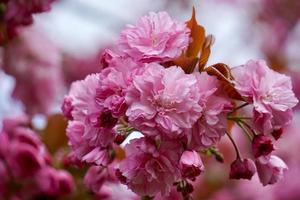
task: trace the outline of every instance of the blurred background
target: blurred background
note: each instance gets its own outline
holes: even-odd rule
[[[63,98],[73,81],[82,79],[88,74],[99,71],[100,55],[104,48],[110,47],[117,41],[120,31],[128,24],[134,24],[137,19],[151,11],[167,11],[173,18],[183,21],[190,19],[193,5],[196,9],[197,19],[200,24],[204,26],[208,34],[213,34],[215,39],[208,65],[220,62],[225,63],[232,67],[243,64],[250,59],[265,59],[272,68],[290,75],[293,80],[295,92],[299,99],[300,90],[300,0],[152,0],[113,0],[109,1],[91,0],[57,0],[52,5],[51,11],[40,14],[34,16],[34,25],[24,28],[16,40],[1,49],[0,88],[0,128],[4,117],[11,116],[25,112],[33,117],[33,122],[38,129],[44,129],[47,125],[47,117],[60,112],[60,106]],[[239,185],[234,181],[227,181],[228,170],[222,165],[208,162],[213,170],[208,172],[199,182],[199,189],[196,189],[196,199],[210,199],[214,200],[237,199],[262,199],[295,200],[300,199],[299,189],[299,181],[292,178],[300,174],[299,145],[294,141],[300,141],[298,122],[300,118],[297,113],[295,121],[286,131],[288,136],[279,143],[281,151],[277,153],[282,155],[290,165],[290,172],[284,180],[277,185],[264,188],[258,183],[257,176],[253,182],[242,181]],[[220,146],[226,152],[230,151],[226,138]],[[232,158],[233,155],[225,153],[225,158]]]

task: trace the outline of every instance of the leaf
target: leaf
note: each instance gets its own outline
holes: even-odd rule
[[[230,98],[242,101],[244,101],[243,97],[240,95],[234,87],[233,81],[233,78],[230,72],[230,69],[226,64],[222,63],[217,63],[205,69],[205,70],[209,75],[216,76],[221,82],[223,89],[227,94]]]
[[[174,64],[181,67],[186,73],[191,73],[194,71],[194,67],[195,68],[198,61],[198,59],[196,56],[195,58],[187,57],[184,55],[183,55],[172,62],[174,63]]]
[[[197,57],[204,44],[205,40],[205,31],[204,27],[203,27],[197,23],[196,17],[195,14],[195,9],[193,6],[193,9],[192,16],[190,20],[186,22],[188,29],[189,27],[191,31],[191,35],[190,36],[192,40],[187,49],[186,54],[187,57]]]
[[[208,35],[205,40],[205,42],[202,48],[201,55],[199,61],[199,70],[200,72],[203,71],[204,68],[207,63],[209,57],[211,52],[211,47],[213,44],[215,40],[214,36],[212,35]]]
[[[42,131],[42,137],[43,141],[46,145],[51,153],[54,153],[59,149],[67,146],[67,137],[65,131],[67,126],[67,122],[63,115],[59,114],[55,114],[48,117],[48,120],[46,128]]]

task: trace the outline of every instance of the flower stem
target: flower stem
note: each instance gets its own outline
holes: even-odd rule
[[[234,140],[230,134],[230,132],[229,134],[226,130],[225,132],[227,136],[228,136],[230,140],[233,145],[236,152],[237,159],[242,159],[240,152],[237,145]]]
[[[252,141],[252,135],[249,133],[247,128],[245,128],[243,123],[241,122],[243,121],[237,121],[238,126],[242,129],[245,134],[246,134],[250,141]]]
[[[239,106],[235,108],[230,112],[228,113],[228,117],[229,116],[233,113],[242,108],[248,105],[249,105],[249,103],[245,103],[243,104],[242,104]]]

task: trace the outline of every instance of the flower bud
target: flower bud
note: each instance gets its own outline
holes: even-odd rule
[[[281,136],[283,132],[283,131],[282,127],[281,129],[277,129],[272,131],[271,133],[275,140],[278,140]]]
[[[270,154],[274,149],[274,146],[271,137],[266,135],[261,134],[256,136],[255,136],[252,142],[252,150],[255,158],[257,158],[261,156],[269,156]]]
[[[46,168],[41,169],[35,178],[39,188],[42,192],[50,196],[57,196],[62,195],[69,194],[73,191],[75,186],[74,183],[73,177],[66,171],[62,170],[57,170],[51,167],[44,167]]]
[[[259,177],[261,183],[265,186],[269,184],[273,184],[280,180],[283,176],[283,174],[288,168],[287,166],[279,157],[272,155],[269,160],[268,162],[262,162],[261,160],[257,160],[256,163],[256,165]]]
[[[252,176],[255,174],[256,170],[256,169],[255,165],[253,161],[249,159],[244,159],[242,160],[238,158],[231,164],[230,179],[246,179],[251,180]]]
[[[193,179],[199,175],[204,169],[204,168],[203,164],[199,155],[196,151],[184,151],[180,159],[180,167],[183,177],[191,179]]]
[[[73,178],[67,171],[61,170],[57,170],[57,175],[56,175],[58,180],[59,190],[59,195],[64,195],[72,193],[74,190],[75,185],[74,182]]]

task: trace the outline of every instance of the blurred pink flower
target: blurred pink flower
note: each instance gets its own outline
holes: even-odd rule
[[[178,181],[180,177],[180,172],[178,167],[180,156],[182,152],[181,148],[177,143],[171,142],[162,141],[158,148],[156,143],[150,139],[146,138],[132,139],[129,144],[125,147],[127,158],[120,163],[119,169],[119,173],[118,177],[122,183],[127,185],[132,191],[141,196],[154,196],[158,193],[161,193],[162,195],[166,195],[170,192],[174,182]]]
[[[84,57],[83,56],[79,56],[67,54],[64,54],[63,59],[63,69],[65,80],[69,84],[75,81],[83,79],[89,74],[95,73],[99,73],[102,69],[101,65],[100,60],[103,50],[99,50],[98,52],[91,55],[88,55]]]
[[[186,49],[189,43],[189,35],[190,31],[184,23],[173,20],[166,12],[162,12],[156,13],[150,12],[149,15],[143,17],[139,20],[135,26],[129,24],[121,33],[119,41],[119,46],[120,50],[124,52],[133,58],[140,61],[145,62],[149,62],[160,61],[158,62],[168,61],[181,55],[184,49]]]
[[[126,101],[129,107],[126,113],[131,124],[132,125],[144,134],[150,136],[155,136],[159,135],[161,131],[165,133],[170,137],[177,137],[186,129],[191,127],[201,115],[202,108],[198,103],[200,96],[197,90],[197,80],[192,74],[185,74],[181,68],[174,66],[166,69],[159,64],[151,63],[146,66],[146,70],[141,76],[137,76],[133,81],[133,85],[129,89],[126,97]]]
[[[106,168],[94,166],[90,167],[86,174],[84,178],[84,182],[87,187],[95,194],[96,198],[96,199],[103,200],[117,200],[121,199],[128,200],[138,200],[139,198],[138,196],[128,189],[127,189],[125,185],[120,184],[115,176],[115,167],[114,163]]]
[[[272,155],[269,160],[270,161],[264,162],[260,161],[262,160],[257,160],[256,163],[257,170],[261,183],[265,186],[269,184],[273,184],[277,182],[281,179],[283,178],[284,171],[285,172],[288,168],[287,166],[279,157]]]
[[[41,168],[47,164],[49,156],[46,151],[44,146],[38,137],[34,132],[27,128],[19,127],[15,127],[13,130],[7,133],[3,133],[1,136],[1,142],[6,148],[2,147],[0,150],[6,152],[3,152],[4,157],[12,173],[16,177],[29,177],[37,173]],[[6,140],[5,135],[7,135]]]
[[[49,11],[51,3],[55,1],[53,0],[29,0],[25,1],[21,0],[7,0],[3,2],[6,3],[6,6],[4,15],[5,21],[7,25],[7,31],[9,36],[12,37],[16,35],[17,33],[17,28],[20,26],[24,26],[29,25],[33,23],[33,14]]]
[[[63,79],[61,71],[61,57],[59,49],[49,40],[44,35],[33,29],[25,29],[20,33],[19,37],[7,44],[4,49],[3,66],[4,70],[10,75],[14,76],[16,80],[16,85],[13,92],[14,97],[21,100],[25,106],[27,112],[31,114],[39,113],[48,114],[62,96],[64,87]]]
[[[63,195],[69,194],[73,191],[74,185],[72,176],[68,173],[62,170],[56,170],[51,165],[50,155],[47,151],[45,146],[42,142],[37,133],[26,127],[20,117],[16,117],[16,121],[11,118],[4,120],[4,129],[0,134],[0,173],[1,177],[0,184],[0,195],[10,197],[13,193],[15,198],[23,197],[19,199],[35,199],[40,196],[47,197],[54,196],[59,197]],[[7,174],[2,176],[2,172]],[[48,172],[48,176],[44,174]]]
[[[197,79],[198,83],[200,98],[199,103],[203,109],[202,115],[194,125],[192,129],[188,133],[187,138],[188,136],[189,146],[191,148],[196,148],[196,149],[209,147],[219,141],[222,136],[224,135],[227,128],[227,114],[233,107],[231,102],[229,98],[228,98],[217,89],[220,87],[218,80],[215,77],[211,76],[204,72],[200,74],[195,74]]]
[[[268,133],[276,129],[282,128],[291,122],[292,118],[292,109],[298,102],[292,90],[291,78],[271,70],[263,60],[251,60],[244,65],[233,68],[232,72],[235,79],[235,86],[239,93],[246,98],[249,103],[253,103],[254,107],[254,124],[259,131],[263,133]]]
[[[182,175],[185,178],[193,179],[200,175],[200,173],[204,171],[204,166],[201,159],[200,154],[195,151],[184,151],[180,159],[180,164],[179,164]]]
[[[68,172],[61,170],[57,170],[51,167],[46,167],[39,171],[35,178],[37,182],[38,186],[42,192],[50,196],[58,196],[62,195],[69,194],[73,191],[75,186],[74,185],[73,178]]]

